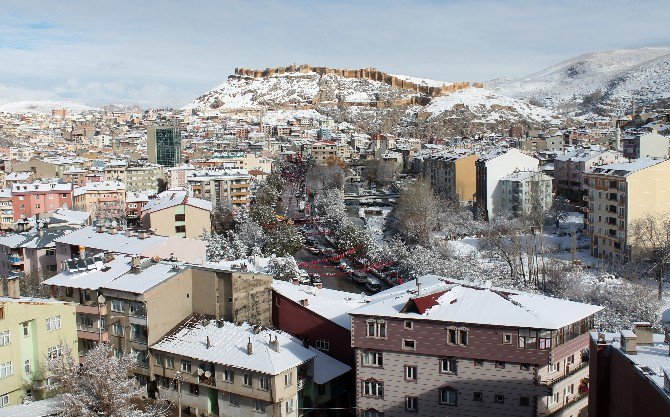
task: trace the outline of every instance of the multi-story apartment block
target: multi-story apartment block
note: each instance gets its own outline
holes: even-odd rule
[[[151,126],[147,128],[147,152],[148,158],[151,163],[167,167],[173,167],[178,165],[181,160],[181,133],[178,127],[174,126]]]
[[[210,201],[213,207],[219,205],[221,201],[229,201],[235,206],[247,206],[250,201],[250,195],[251,175],[245,170],[225,170],[221,171],[200,171],[195,173],[187,178],[187,182],[193,196],[194,197]]]
[[[581,202],[586,191],[586,185],[584,181],[584,174],[594,166],[612,163],[623,160],[623,156],[620,152],[598,148],[590,149],[583,149],[579,149],[566,151],[555,156],[554,161],[554,186],[557,195],[567,198],[576,202]]]
[[[670,415],[670,334],[667,329],[665,334],[654,334],[650,323],[636,322],[632,330],[623,330],[618,333],[592,333],[590,341],[589,416],[608,417],[640,416],[651,417],[662,417]]]
[[[469,202],[473,201],[476,190],[476,161],[480,158],[476,155],[452,152],[443,152],[434,154],[421,156],[422,160],[420,164],[414,164],[421,168],[421,174],[428,179],[437,192],[449,198],[462,202]]]
[[[11,279],[9,283],[9,296],[0,295],[0,407],[21,404],[24,400],[44,398],[48,390],[47,379],[49,375],[45,372],[46,358],[64,354],[65,345],[71,348],[72,354],[77,355],[77,341],[75,321],[75,304],[48,299],[21,297],[18,292],[18,279]]]
[[[125,197],[126,193],[125,184],[115,181],[104,181],[90,183],[80,187],[75,188],[73,193],[74,197],[74,209],[91,213],[91,217],[98,220],[111,219],[119,219],[125,217]]]
[[[73,204],[73,189],[72,184],[68,183],[65,184],[52,182],[49,183],[14,184],[12,187],[12,202],[14,221],[32,217],[38,214],[52,212],[59,208],[72,208]]]
[[[143,165],[141,166],[133,166],[126,168],[125,175],[125,183],[127,191],[152,191],[156,192],[158,189],[158,180],[163,177],[162,167],[159,165]]]
[[[140,222],[142,215],[142,211],[144,207],[149,201],[151,196],[155,194],[152,192],[126,192],[126,218],[128,225],[136,225]]]
[[[46,229],[42,229],[19,233],[10,233],[0,236],[0,277],[9,277],[12,273],[25,274],[39,274],[42,276],[47,276],[55,274],[57,269],[57,264],[55,246],[54,240],[72,231],[70,228],[52,228]]]
[[[316,142],[311,145],[309,152],[316,165],[326,165],[329,160],[334,159],[339,159],[346,162],[350,160],[351,150],[347,143],[338,143],[331,141],[322,141],[320,142]]]
[[[524,153],[516,149],[510,149],[506,151],[495,151],[483,156],[476,161],[476,181],[475,204],[478,211],[478,215],[489,220],[499,213],[501,209],[499,205],[501,201],[500,195],[502,191],[499,183],[502,178],[516,171],[538,171],[539,167],[539,160]]]
[[[621,138],[623,154],[627,159],[635,159],[649,157],[668,158],[669,142],[669,138],[665,136],[661,135],[656,132],[649,132],[647,133],[637,133],[631,136],[625,136]]]
[[[155,359],[150,370],[156,378],[161,398],[167,398],[173,401],[181,394],[182,403],[198,413],[202,412],[223,416],[251,416],[255,415],[291,417],[304,415],[309,408],[317,408],[345,389],[344,380],[340,377],[348,372],[351,368],[316,349],[305,347],[300,341],[280,332],[245,323],[238,325],[233,323],[194,316],[150,348]]]
[[[12,201],[11,189],[7,188],[8,189],[0,189],[0,230],[9,230],[13,229],[14,223],[14,219]]]
[[[535,171],[518,171],[503,177],[500,181],[501,192],[499,205],[502,213],[507,212],[517,217],[529,214],[534,212],[543,213],[550,209],[552,205],[552,178],[545,174]]]
[[[212,205],[210,201],[188,196],[187,191],[165,191],[149,201],[142,210],[142,226],[148,230],[152,230],[159,235],[198,238],[211,231],[211,219]]]
[[[146,231],[120,230],[116,227],[105,228],[104,225],[99,224],[94,227],[86,227],[79,229],[55,239],[57,270],[62,271],[66,266],[65,262],[75,258],[85,258],[107,252],[123,254],[132,256],[137,255],[145,257],[172,258],[186,262],[202,263],[206,258],[206,243],[201,240],[168,236],[149,235]]]
[[[637,255],[630,226],[638,219],[647,214],[656,214],[667,213],[670,209],[670,160],[658,158],[641,158],[630,162],[620,162],[596,167],[584,175],[588,193],[585,197],[587,201],[586,230],[591,242],[591,255],[601,258],[624,261],[634,259]]]
[[[356,353],[356,393],[358,416],[468,416],[491,415],[516,417],[529,416],[575,416],[587,406],[588,348],[589,330],[593,328],[593,316],[600,307],[516,291],[479,286],[435,276],[425,276],[419,278],[419,285],[412,281],[372,296],[367,305],[352,311],[351,340]]]
[[[104,181],[117,181],[125,183],[126,181],[126,175],[127,163],[124,161],[112,161],[105,164],[103,169]]]

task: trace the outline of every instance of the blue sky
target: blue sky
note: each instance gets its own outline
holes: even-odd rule
[[[619,1],[546,1],[542,0],[484,1],[345,1],[170,1],[48,1],[3,1],[0,15],[0,101],[67,99],[91,105],[114,103],[138,104],[144,107],[180,106],[224,81],[236,66],[260,68],[298,63],[353,68],[373,66],[388,72],[452,81],[485,81],[493,78],[522,76],[585,52],[632,47],[670,45],[670,4],[667,0]]]

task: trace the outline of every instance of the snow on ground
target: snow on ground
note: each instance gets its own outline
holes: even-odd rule
[[[469,88],[434,98],[431,103],[422,110],[431,113],[433,117],[445,112],[450,112],[456,109],[460,106],[464,106],[468,107],[470,111],[481,116],[486,122],[493,122],[504,116],[508,116],[512,113],[517,113],[520,117],[537,121],[544,121],[556,118],[556,114],[551,110],[531,105],[522,101],[507,97],[492,91],[481,88]]]
[[[431,87],[439,87],[446,86],[454,84],[452,83],[429,79],[414,77],[405,75],[393,74],[389,74],[403,80],[412,82],[418,85],[423,85]]]
[[[293,110],[277,110],[267,111],[263,116],[263,124],[274,125],[285,124],[287,120],[291,120],[299,118],[318,120],[325,120],[326,117],[313,109],[297,109]]]
[[[80,113],[100,109],[69,101],[18,101],[0,105],[0,112],[23,114],[27,113],[38,114],[49,114],[56,109],[66,109],[68,113]]]
[[[384,237],[384,227],[388,216],[392,209],[391,207],[376,207],[373,206],[369,207],[361,207],[358,213],[359,217],[365,220],[365,222],[368,233],[376,246],[381,247],[385,246]],[[382,214],[373,214],[369,211],[380,211]]]

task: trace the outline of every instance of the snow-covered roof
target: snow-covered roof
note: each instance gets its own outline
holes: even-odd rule
[[[255,330],[254,326],[244,323],[239,326],[233,323],[213,320],[209,321],[192,318],[172,334],[166,336],[151,347],[153,350],[187,357],[203,361],[272,375],[276,375],[298,366],[316,357],[316,353],[304,347],[287,334],[267,329]],[[270,338],[278,340],[279,351],[275,351],[270,345]],[[250,339],[253,346],[253,352],[250,356],[247,352],[247,345]],[[209,336],[210,347],[207,347],[207,340]]]
[[[21,184],[12,184],[12,193],[35,192],[62,191],[72,191],[72,183],[58,183],[53,182],[49,183],[43,183]]]
[[[43,284],[84,289],[96,290],[101,287],[128,272],[131,268],[131,257],[125,256],[118,256],[111,261],[104,264],[104,266],[81,271],[71,271],[65,270],[58,274],[44,281]]]
[[[316,384],[324,384],[350,371],[351,367],[343,363],[321,351],[311,346],[309,350],[316,355],[314,362],[314,366],[313,379]],[[294,338],[296,344],[301,342]]]
[[[35,417],[52,416],[60,403],[60,398],[56,397],[46,399],[37,401],[33,401],[22,404],[7,406],[0,408],[0,417]]]
[[[179,262],[161,262],[155,263],[149,260],[145,260],[138,270],[131,270],[115,279],[101,286],[102,288],[130,292],[138,294],[142,294],[157,285],[182,272],[185,268],[184,264]]]
[[[351,329],[351,323],[349,312],[366,304],[366,296],[347,292],[323,288],[319,289],[313,286],[301,285],[296,285],[286,281],[277,280],[273,280],[272,288],[279,294],[299,304],[303,300],[307,300],[307,304],[303,307],[329,320],[344,328]]]
[[[598,174],[625,176],[640,170],[642,170],[666,161],[666,159],[662,158],[645,157],[625,162],[620,162],[599,166],[592,169],[591,172]]]
[[[56,240],[57,243],[61,243],[92,248],[100,250],[134,255],[140,254],[149,249],[160,245],[170,239],[164,236],[152,235],[142,239],[136,236],[128,236],[121,232],[111,234],[106,232],[98,233],[95,227],[86,227],[75,231]]]
[[[83,225],[87,222],[89,218],[91,213],[82,211],[70,210],[66,208],[60,208],[52,213],[51,217],[60,220],[66,221],[70,224],[76,224]]]
[[[193,197],[189,197],[187,192],[182,190],[177,190],[173,191],[166,191],[158,195],[158,198],[149,200],[142,210],[144,214],[156,212],[179,205],[188,205],[208,211],[212,211],[212,203],[209,201]]]
[[[458,323],[513,327],[524,327],[540,329],[558,329],[592,315],[601,310],[602,307],[519,291],[497,288],[490,288],[478,286],[462,281],[450,279],[434,275],[426,275],[419,278],[421,285],[421,295],[417,294],[416,281],[410,281],[369,297],[370,303],[351,312],[354,315],[367,315],[387,317],[422,319]],[[410,303],[414,308],[405,309]]]
[[[113,191],[124,191],[126,187],[124,183],[117,181],[102,181],[98,182],[92,182],[80,187],[74,189],[74,197],[84,194],[88,192]]]

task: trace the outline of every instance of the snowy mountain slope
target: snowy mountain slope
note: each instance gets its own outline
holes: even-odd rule
[[[496,79],[484,84],[486,87],[501,94],[520,99],[532,99],[549,106],[556,107],[582,98],[600,90],[604,100],[630,100],[631,94],[636,95],[636,100],[647,101],[668,96],[670,90],[666,87],[670,84],[670,72],[663,72],[663,68],[667,68],[670,48],[653,48],[625,49],[602,52],[588,53],[565,61],[530,75],[514,79]]]
[[[555,112],[545,108],[534,106],[525,102],[499,94],[495,92],[481,88],[468,88],[463,90],[442,96],[433,99],[431,103],[423,108],[422,112],[432,114],[429,118],[433,118],[443,113],[451,112],[460,108],[466,108],[485,122],[494,122],[502,118],[509,120],[515,120],[524,119],[537,122],[549,121],[558,117]]]
[[[314,73],[288,73],[261,78],[232,77],[214,89],[204,94],[185,106],[184,109],[223,109],[227,110],[240,109],[258,109],[263,107],[306,106],[317,104],[358,103],[367,103],[375,101],[393,100],[417,96],[418,93],[400,89],[375,81],[364,79],[347,78],[331,74],[322,75]]]
[[[96,110],[96,108],[69,101],[18,101],[0,105],[0,112],[23,114],[27,113],[40,114],[50,114],[52,110],[59,109],[66,109],[70,113],[79,113]]]

